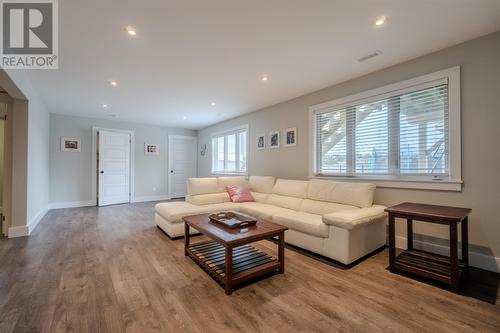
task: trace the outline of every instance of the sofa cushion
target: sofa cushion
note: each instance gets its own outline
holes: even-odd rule
[[[295,211],[288,209],[266,204],[255,202],[257,203],[243,203],[237,204],[237,210],[254,217],[260,219],[271,221],[274,214],[290,212],[295,212]]]
[[[335,203],[329,202],[312,200],[308,199],[304,199],[299,210],[305,212],[319,215],[323,215],[340,211],[347,210],[358,209],[360,208],[354,206]]]
[[[376,188],[374,184],[366,183],[357,183],[337,182],[326,180],[310,179],[307,195],[308,198],[314,200],[332,202],[360,207],[370,207],[373,202],[374,193]]]
[[[217,181],[221,191],[225,191],[225,187],[229,185],[248,185],[248,182],[245,176],[220,176],[222,177],[217,177]]]
[[[385,206],[378,205],[374,205],[368,208],[362,208],[351,210],[341,211],[329,214],[323,215],[323,222],[329,225],[333,225],[343,229],[351,230],[358,226],[359,226],[381,219],[386,217]]]
[[[307,198],[308,181],[292,180],[282,179],[278,179],[275,184],[272,190],[272,193],[284,196],[289,196],[299,198]]]
[[[224,190],[220,188],[217,178],[213,177],[209,177],[207,178],[188,178],[187,183],[187,191],[189,195],[193,195],[206,194],[213,193],[224,192]]]
[[[267,193],[271,193],[273,187],[275,183],[275,178],[270,176],[250,176],[249,181],[250,187],[253,192]]]
[[[168,221],[172,223],[182,222],[182,218],[186,216],[200,214],[216,212],[220,211],[225,210],[235,209],[237,204],[229,202],[225,203],[202,205],[194,205],[188,202],[180,201],[176,202],[170,202],[160,203],[155,206],[155,211],[162,217]]]
[[[272,216],[273,222],[286,226],[290,229],[305,233],[317,237],[328,238],[329,234],[329,230],[328,225],[322,222],[322,217],[319,215],[302,212],[291,212],[285,213],[281,212],[276,214]]]
[[[303,200],[303,199],[298,198],[289,196],[285,196],[274,194],[270,194],[266,202],[267,204],[274,205],[280,207],[296,210],[296,211],[300,210],[301,204]]]
[[[269,194],[265,193],[258,192],[254,192],[252,191],[251,193],[256,202],[262,203],[266,203],[269,196]]]
[[[186,201],[192,204],[197,205],[215,204],[218,203],[230,202],[231,201],[229,196],[227,192],[223,192],[219,193],[202,194],[196,195],[187,195],[186,197]]]

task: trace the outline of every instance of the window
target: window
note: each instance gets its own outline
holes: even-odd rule
[[[247,140],[248,126],[241,127],[224,132],[215,134],[212,137],[212,174],[247,174],[247,155],[248,147]]]
[[[411,181],[416,188],[438,188],[434,185],[428,186],[416,182],[437,182],[446,183],[448,189],[461,189],[460,170],[460,126],[459,67],[394,84],[338,100],[311,107],[311,119],[313,138],[313,147],[312,176],[321,177],[346,177],[377,180],[404,181]],[[395,187],[409,187],[402,183]],[[394,182],[387,186],[395,186]]]

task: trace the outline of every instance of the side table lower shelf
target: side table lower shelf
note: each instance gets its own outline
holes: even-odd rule
[[[412,249],[413,250],[406,250],[402,252],[395,258],[394,267],[395,269],[419,275],[437,280],[449,284],[451,283],[450,263],[450,259],[449,257],[436,254],[425,251]],[[459,261],[458,269],[460,277],[466,269],[466,265],[461,261]]]
[[[280,264],[276,258],[250,245],[243,245],[233,249],[232,264],[232,286],[264,274],[279,270]],[[214,241],[208,241],[190,245],[187,249],[188,255],[213,278],[224,287],[226,282],[226,276],[225,247]]]

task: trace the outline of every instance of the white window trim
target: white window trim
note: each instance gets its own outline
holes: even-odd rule
[[[241,176],[248,176],[248,169],[249,147],[249,124],[239,126],[235,127],[221,131],[211,133],[210,138],[210,165],[211,175],[214,176],[226,175],[226,176],[230,175]],[[224,135],[231,134],[240,131],[246,131],[247,135],[246,143],[246,147],[245,147],[247,159],[246,168],[246,172],[229,172],[213,171],[213,161],[214,157],[213,146],[213,138],[218,137]],[[224,154],[227,155],[227,144],[225,141],[225,150]],[[240,156],[236,156],[237,160]]]
[[[451,68],[395,83],[378,88],[323,103],[309,107],[310,148],[309,153],[309,178],[316,178],[349,181],[369,181],[381,187],[457,191],[462,191],[461,166],[461,125],[460,66]],[[383,98],[384,95],[393,95],[398,92],[427,86],[446,79],[448,83],[449,131],[449,152],[450,176],[445,179],[435,179],[431,176],[375,176],[371,175],[361,176],[332,176],[316,175],[317,166],[316,127],[315,115],[319,113],[344,108],[352,104],[356,104],[374,99]]]

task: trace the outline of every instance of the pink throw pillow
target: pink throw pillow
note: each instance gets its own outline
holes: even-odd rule
[[[241,185],[229,185],[225,187],[228,193],[232,202],[238,203],[249,202],[256,202],[251,194],[250,190],[247,186]]]

